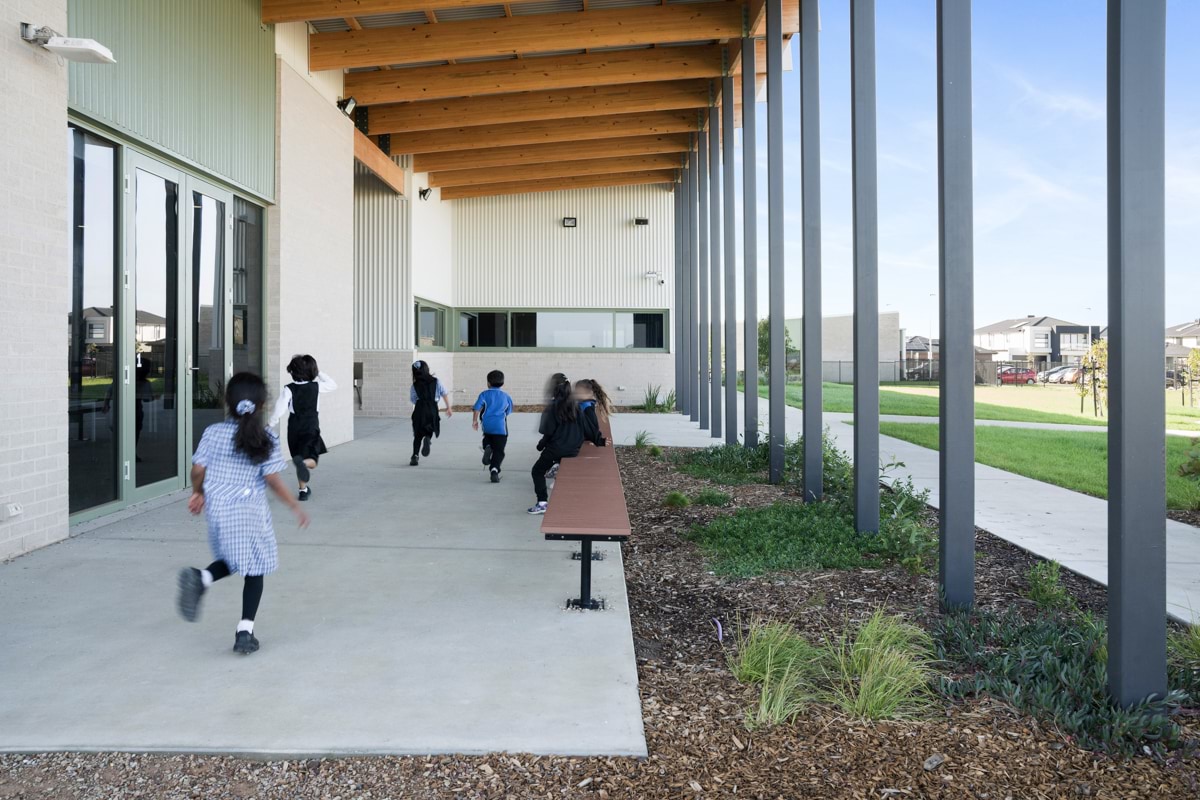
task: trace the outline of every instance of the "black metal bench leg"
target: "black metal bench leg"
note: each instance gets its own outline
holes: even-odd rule
[[[592,599],[591,592],[592,546],[592,540],[581,540],[581,583],[580,598],[569,601],[569,607],[592,610],[597,610],[602,608],[601,602]]]

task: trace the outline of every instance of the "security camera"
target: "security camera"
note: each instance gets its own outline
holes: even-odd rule
[[[658,285],[661,285],[659,286],[665,285],[665,279],[661,279],[661,277],[658,281]]]

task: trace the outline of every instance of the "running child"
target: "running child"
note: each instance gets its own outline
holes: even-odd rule
[[[261,412],[268,398],[264,381],[253,373],[240,373],[230,378],[225,395],[229,419],[207,427],[195,452],[191,474],[193,493],[187,505],[191,514],[206,514],[209,542],[215,560],[205,569],[183,568],[179,575],[178,612],[191,623],[198,618],[201,599],[212,583],[237,572],[244,576],[241,619],[236,629],[233,651],[246,655],[260,649],[253,630],[266,576],[278,567],[277,547],[266,492],[268,487],[293,510],[301,528],[308,526],[308,518],[278,474],[286,469],[277,435],[262,425]]]
[[[444,409],[448,419],[453,416],[448,393],[441,381],[431,374],[427,362],[418,359],[412,366],[412,374],[413,382],[410,391],[410,399],[414,406],[412,415],[413,437],[413,449],[410,461],[410,467],[419,465],[418,450],[422,456],[430,456],[432,437],[440,436],[440,417],[437,405],[439,400],[444,401]]]
[[[487,374],[488,389],[482,392],[474,404],[472,428],[478,431],[482,423],[483,437],[483,465],[489,467],[490,481],[497,484],[500,480],[501,465],[504,459],[508,433],[507,419],[514,409],[512,398],[500,388],[504,385],[504,373],[498,370],[493,370]]]
[[[606,441],[598,430],[585,434],[583,418],[572,393],[571,383],[562,375],[562,380],[555,385],[550,403],[543,413],[539,432],[543,435],[536,448],[540,454],[531,471],[536,497],[536,504],[528,509],[528,513],[538,515],[546,513],[548,506],[547,471],[564,459],[577,456],[586,437],[597,446],[605,446]]]
[[[287,437],[290,453],[296,469],[298,484],[298,501],[308,501],[311,497],[311,489],[308,485],[312,470],[316,468],[320,457],[327,452],[320,430],[318,413],[319,407],[319,395],[336,390],[337,384],[327,375],[319,371],[316,360],[310,355],[297,355],[288,363],[287,370],[294,381],[284,386],[276,403],[268,425],[274,428],[285,413],[289,414]]]

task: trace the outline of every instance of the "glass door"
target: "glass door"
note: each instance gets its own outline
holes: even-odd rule
[[[221,421],[224,415],[224,389],[233,372],[229,343],[231,338],[230,289],[230,270],[233,242],[232,195],[194,179],[187,182],[189,200],[188,249],[190,263],[188,340],[186,361],[189,405],[188,420],[189,435],[184,438],[189,445],[188,457],[193,452],[206,426]]]

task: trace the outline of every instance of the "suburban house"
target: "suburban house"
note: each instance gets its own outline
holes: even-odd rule
[[[1200,348],[1200,318],[1167,328],[1165,333],[1166,343],[1188,348]]]
[[[975,346],[995,351],[994,361],[1023,361],[1036,364],[1080,362],[1094,340],[1101,338],[1101,326],[1086,326],[1047,316],[1030,315],[1023,318],[1008,319],[975,329]]]

